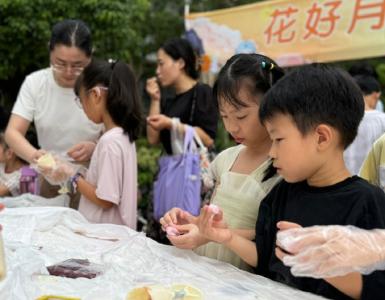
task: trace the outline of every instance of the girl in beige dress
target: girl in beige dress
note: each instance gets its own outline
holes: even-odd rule
[[[229,59],[220,72],[214,88],[214,96],[218,99],[220,113],[226,129],[239,145],[230,148],[220,153],[212,163],[210,167],[210,173],[215,183],[215,190],[211,202],[221,208],[221,216],[230,228],[235,229],[250,240],[254,238],[254,231],[260,202],[280,179],[273,170],[268,154],[271,145],[271,141],[265,128],[261,125],[258,117],[259,103],[265,92],[280,78],[284,75],[283,70],[276,65],[270,58],[256,54],[238,54]],[[250,268],[239,257],[222,245],[208,241],[200,235],[197,225],[198,217],[191,216],[189,213],[178,208],[173,208],[162,217],[160,221],[164,229],[171,226],[177,229],[181,235],[167,235],[172,244],[179,248],[192,249],[198,254],[224,261],[246,270]]]

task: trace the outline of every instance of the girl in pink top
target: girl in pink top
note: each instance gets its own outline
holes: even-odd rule
[[[88,171],[85,177],[78,173],[70,179],[73,184],[82,195],[80,201],[79,210],[90,222],[101,223],[109,223],[126,225],[136,230],[137,194],[137,166],[136,151],[134,142],[138,137],[142,120],[140,100],[137,91],[135,76],[129,66],[123,62],[110,63],[102,61],[92,61],[84,70],[77,80],[75,87],[75,92],[78,97],[77,102],[90,120],[98,124],[103,123],[105,127],[105,132],[99,140],[93,153]]]

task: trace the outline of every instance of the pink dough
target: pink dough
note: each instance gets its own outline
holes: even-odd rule
[[[180,235],[180,233],[176,228],[172,226],[168,226],[166,229],[167,235],[172,236],[176,236]]]
[[[210,209],[212,213],[217,214],[221,211],[220,210],[218,206],[213,204],[210,204],[209,206],[209,210]]]

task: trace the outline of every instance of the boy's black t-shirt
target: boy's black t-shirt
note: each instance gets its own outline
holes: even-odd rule
[[[357,176],[354,176],[332,186],[318,188],[309,186],[306,182],[302,182],[293,184],[282,181],[274,187],[261,203],[256,226],[256,244],[258,255],[258,265],[256,269],[257,274],[264,276],[302,290],[314,293],[332,299],[352,299],[347,296],[322,279],[317,279],[301,277],[295,277],[290,273],[290,269],[283,264],[275,255],[276,236],[277,230],[276,223],[283,220],[297,223],[304,227],[316,225],[353,225],[363,229],[385,228],[385,195],[382,190]],[[363,275],[363,287],[361,299],[385,299],[385,271],[377,271],[367,275]]]
[[[197,83],[193,88],[183,93],[171,98],[161,98],[161,113],[169,117],[174,117],[179,118],[181,123],[199,127],[205,131],[212,139],[215,139],[216,135],[219,114],[217,102],[214,98],[211,87],[205,84]],[[160,131],[160,140],[167,154],[172,154],[170,131],[169,129]],[[192,106],[194,97],[196,97],[195,105],[194,109]],[[192,121],[190,123],[191,112],[193,108]]]

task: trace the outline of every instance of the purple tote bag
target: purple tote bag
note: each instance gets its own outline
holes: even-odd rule
[[[154,211],[154,217],[158,220],[169,210],[174,207],[178,207],[189,212],[194,215],[198,215],[200,210],[200,194],[201,190],[200,169],[200,157],[198,152],[193,150],[194,146],[194,129],[190,126],[186,126],[184,142],[184,154],[163,156],[159,160],[159,171],[157,179],[154,184],[154,195],[153,199]]]

